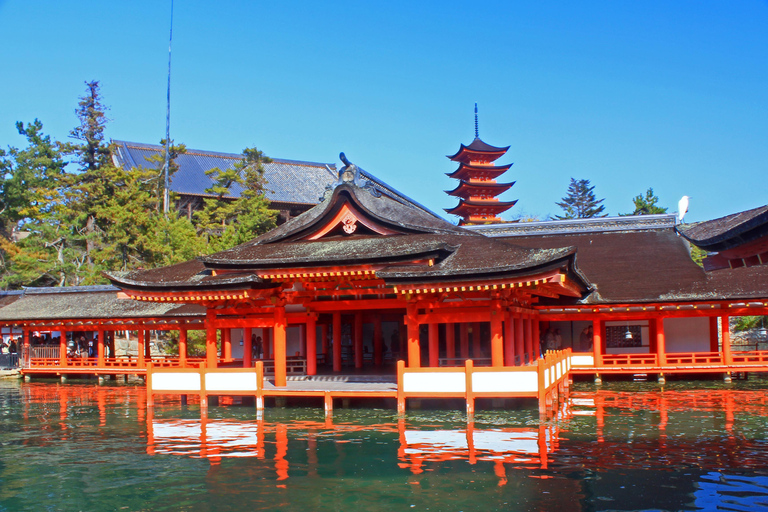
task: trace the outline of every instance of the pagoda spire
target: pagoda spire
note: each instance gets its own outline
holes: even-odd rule
[[[446,212],[461,217],[459,225],[499,223],[504,221],[497,216],[512,207],[517,201],[501,201],[496,197],[513,186],[515,182],[505,183],[500,183],[495,180],[509,169],[512,164],[499,166],[493,164],[508,151],[509,147],[495,147],[484,142],[479,138],[477,102],[475,104],[475,138],[469,146],[461,144],[459,152],[447,158],[459,163],[459,168],[447,176],[460,180],[459,185],[454,189],[445,193],[459,198],[459,204],[451,209],[445,209]]]

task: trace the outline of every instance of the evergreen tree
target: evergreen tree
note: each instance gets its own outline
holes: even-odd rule
[[[594,186],[590,186],[590,181],[586,179],[577,180],[572,177],[570,183],[566,196],[559,202],[555,203],[564,211],[564,215],[555,217],[560,220],[568,219],[603,217],[608,215],[603,213],[605,207],[599,203],[603,203],[604,199],[597,200],[594,193]]]
[[[667,212],[667,208],[664,208],[657,206],[659,199],[654,193],[652,188],[648,188],[644,196],[641,194],[634,197],[633,200],[635,208],[633,212],[628,214],[621,214],[624,215],[639,215],[662,214]]]
[[[4,288],[14,288],[24,285],[65,285],[72,269],[82,264],[72,250],[70,229],[62,215],[64,198],[62,186],[66,183],[65,162],[56,143],[42,131],[43,125],[38,119],[25,125],[21,122],[15,123],[19,133],[26,137],[28,145],[23,149],[10,148],[3,158],[2,197],[2,219],[4,235],[0,241],[0,249],[3,254],[3,270],[0,285]],[[14,244],[8,237],[15,227],[27,236]]]
[[[215,168],[205,172],[213,178],[213,185],[205,190],[216,197],[205,199],[203,209],[195,214],[197,230],[207,239],[210,251],[215,252],[226,249],[245,242],[275,227],[277,211],[269,209],[269,203],[265,195],[265,184],[263,164],[272,161],[256,148],[246,148],[243,152],[243,159],[229,169],[223,170]],[[240,197],[234,200],[230,198],[232,186],[236,184],[242,189]]]

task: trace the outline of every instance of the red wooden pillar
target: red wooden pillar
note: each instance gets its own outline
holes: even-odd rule
[[[710,348],[710,352],[719,352],[719,343],[718,322],[718,318],[714,316],[709,318],[709,330]]]
[[[145,331],[144,326],[140,326],[137,332],[138,339],[137,340],[137,364],[138,368],[145,368],[145,356],[146,358],[144,343],[145,345]]]
[[[340,372],[342,365],[341,340],[341,313],[336,311],[333,315],[333,326],[332,331],[333,340],[332,344],[333,358],[333,372]]]
[[[26,328],[22,330],[22,346],[18,347],[18,351],[20,359],[22,366],[30,363],[29,359],[31,359],[32,355],[31,347],[30,330]]]
[[[383,337],[381,316],[377,314],[374,317],[374,327],[373,350],[374,366],[381,366],[383,358]]]
[[[656,329],[657,333],[657,349],[658,359],[659,365],[666,365],[666,350],[665,335],[664,318],[658,318]]]
[[[97,351],[97,367],[105,367],[105,349],[106,331],[102,328],[98,330]]]
[[[533,355],[534,359],[539,357],[541,353],[540,346],[540,327],[539,322],[537,316],[533,316],[531,320],[533,328],[532,338],[533,348]]]
[[[504,358],[506,366],[515,366],[515,333],[514,320],[511,312],[506,312],[504,343]]]
[[[306,341],[307,375],[316,375],[317,371],[317,332],[316,317],[312,314],[307,321],[305,329]]]
[[[524,335],[524,340],[525,352],[528,358],[528,361],[531,362],[535,360],[535,356],[533,352],[533,344],[532,339],[533,335],[532,322],[530,316],[527,316],[523,319],[525,332]]]
[[[491,314],[490,326],[491,334],[491,365],[495,367],[500,367],[504,366],[504,352],[503,329],[503,317],[500,307],[497,306],[492,309]]]
[[[658,320],[655,318],[651,318],[649,321],[649,338],[650,336],[649,345],[649,349],[650,353],[656,354],[658,353],[657,342],[657,330]]]
[[[60,366],[65,367],[68,365],[67,358],[67,342],[66,335],[67,337],[67,332],[61,329],[60,333],[60,337],[59,352],[60,352],[59,359]]]
[[[324,360],[327,365],[328,347],[328,324],[324,323],[320,325],[321,329],[321,351]]]
[[[186,367],[187,363],[187,329],[183,325],[179,331],[179,342],[178,346],[179,354],[179,363],[182,368]]]
[[[439,323],[430,323],[428,326],[428,348],[429,366],[434,368],[439,367]]]
[[[460,323],[460,349],[461,359],[465,360],[469,358],[469,343],[468,328],[468,324],[464,323]]]
[[[448,366],[453,366],[454,362],[449,360],[457,358],[456,357],[455,342],[455,323],[447,323],[446,326],[446,357],[449,359]]]
[[[262,345],[263,359],[273,359],[272,340],[272,332],[271,328],[263,328],[262,331],[263,336]]]
[[[604,320],[593,320],[593,355],[595,366],[602,366],[602,336]]]
[[[150,328],[145,330],[144,348],[145,360],[147,360],[151,359],[151,348],[150,344],[151,340],[151,332]]]
[[[355,368],[363,368],[363,328],[362,313],[358,312],[354,316],[354,336]]]
[[[476,359],[482,356],[480,333],[480,323],[474,322],[476,323],[472,323],[472,347],[473,359]]]
[[[722,341],[722,348],[723,360],[724,364],[729,365],[733,363],[730,339],[730,331],[729,316],[722,316],[721,319]]]
[[[408,366],[412,368],[416,368],[420,367],[420,355],[419,332],[419,325],[416,317],[417,315],[416,307],[410,304],[407,308],[406,320],[407,342]]]
[[[524,341],[525,335],[524,322],[522,316],[518,315],[514,318],[515,332],[515,356],[520,359],[520,365],[525,365],[525,360],[524,356],[525,352],[525,345]]]
[[[243,367],[247,368],[251,367],[253,362],[252,359],[253,346],[252,339],[252,328],[248,327],[244,327],[243,330]]]
[[[225,361],[229,361],[232,359],[231,342],[231,328],[224,328],[221,333],[222,341],[222,359]]]
[[[287,386],[286,365],[287,356],[286,351],[286,327],[285,306],[275,306],[274,317],[274,357],[275,379],[275,386],[282,387]]]
[[[218,360],[217,341],[217,330],[215,325],[216,313],[214,309],[208,309],[206,315],[206,320],[205,324],[206,328],[206,364],[207,368],[216,368]]]

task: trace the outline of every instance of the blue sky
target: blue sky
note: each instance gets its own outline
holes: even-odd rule
[[[443,193],[457,184],[444,175],[456,166],[445,157],[473,139],[473,104],[479,102],[481,138],[493,145],[512,146],[500,163],[515,163],[503,179],[517,184],[501,198],[520,202],[503,217],[555,215],[571,177],[589,179],[611,215],[632,211],[631,198],[651,187],[672,212],[682,194],[692,197],[687,221],[707,220],[768,203],[768,4],[764,1],[683,1],[401,2],[251,2],[175,0],[171,137],[194,148],[235,153],[254,144],[271,157],[335,163],[343,150],[351,160],[433,210],[453,207],[457,201]],[[0,0],[0,49],[3,78],[0,82],[0,147],[24,145],[13,123],[40,118],[47,132],[62,141],[76,122],[74,110],[86,80],[100,80],[111,120],[106,133],[116,139],[155,143],[164,135],[168,33],[170,1],[70,1]]]

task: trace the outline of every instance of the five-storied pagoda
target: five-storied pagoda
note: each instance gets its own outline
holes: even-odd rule
[[[496,147],[483,142],[478,136],[477,104],[475,104],[475,138],[470,145],[466,146],[462,144],[458,152],[447,158],[460,164],[458,169],[447,176],[460,180],[459,184],[454,190],[446,191],[449,195],[459,197],[459,204],[451,209],[444,209],[448,213],[462,217],[458,225],[498,223],[503,221],[498,215],[512,207],[517,201],[501,201],[496,197],[513,186],[515,182],[505,183],[499,183],[495,180],[509,169],[513,164],[498,166],[493,164],[508,151],[509,147]]]

